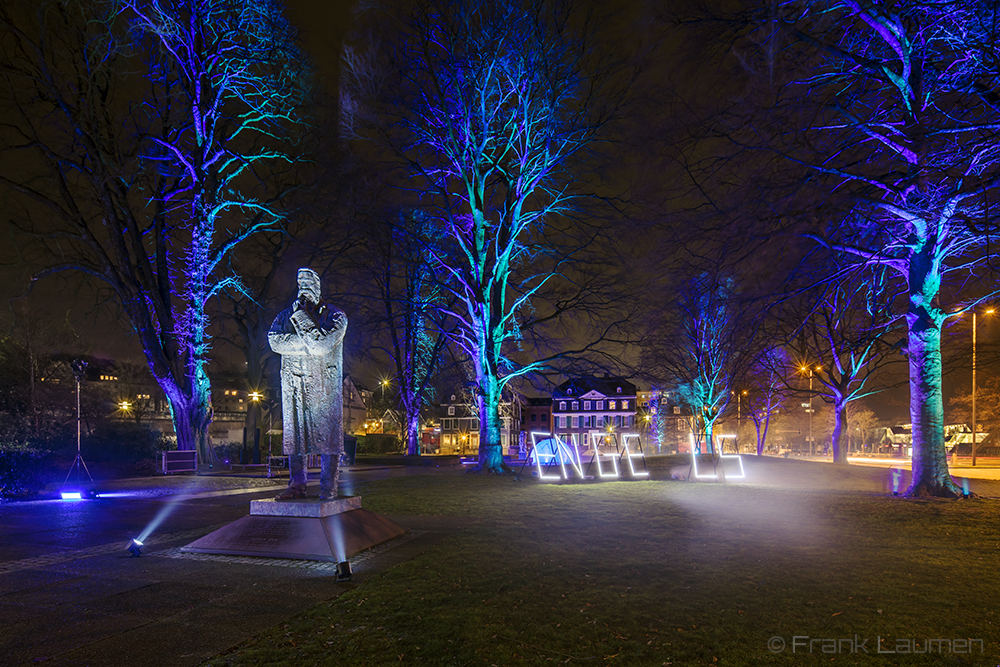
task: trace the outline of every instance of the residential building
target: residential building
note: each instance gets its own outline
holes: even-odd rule
[[[367,405],[371,402],[366,399],[372,394],[361,383],[351,376],[345,374],[343,382],[343,426],[345,433],[354,434],[362,434],[366,433],[365,422],[367,415]]]
[[[480,422],[475,404],[456,394],[451,394],[446,402],[442,402],[438,407],[437,424],[439,439],[439,450],[441,454],[478,455]],[[521,419],[522,407],[519,401],[502,401],[499,407],[501,434],[501,447],[506,455],[512,446],[516,449],[517,445],[514,429]]]
[[[551,432],[552,397],[529,397],[522,408],[520,426],[521,430],[529,434],[528,437],[530,442],[530,434],[532,431],[547,432]]]
[[[592,432],[601,431],[606,433],[619,432],[636,432],[636,387],[624,379],[603,377],[574,379],[559,385],[553,392],[551,402],[553,432],[565,440],[574,440],[585,449],[591,445],[590,438]]]

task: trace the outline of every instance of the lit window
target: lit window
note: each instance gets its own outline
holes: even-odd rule
[[[628,409],[628,401],[626,400],[622,400],[621,405],[622,409]]]
[[[448,415],[451,416],[455,415],[455,407],[453,406],[449,406],[448,409]]]
[[[614,400],[610,401],[609,402],[609,408],[610,410],[614,410],[617,409],[616,406],[616,401],[612,401]]]

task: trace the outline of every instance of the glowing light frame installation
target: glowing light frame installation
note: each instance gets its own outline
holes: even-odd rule
[[[595,453],[593,461],[596,461],[598,473],[600,478],[620,478],[620,473],[618,463],[619,454],[617,451],[613,454],[605,454],[601,453],[596,444],[599,441],[603,441],[607,436],[612,434],[607,434],[601,431],[590,431],[589,436]],[[613,465],[613,474],[606,474],[603,470],[601,463],[601,456],[609,458]]]
[[[639,458],[643,460],[645,467],[645,457],[641,447],[641,440],[639,434],[633,433],[624,434],[623,432],[622,437],[623,452],[622,454],[628,461],[630,470],[632,477],[649,477],[649,470],[640,471],[636,472],[633,462],[633,458]],[[629,438],[634,438],[638,443],[638,449],[637,453],[632,453],[629,448],[628,443]]]
[[[718,479],[718,473],[704,474],[700,474],[698,470],[697,456],[695,450],[694,433],[690,434],[690,447],[692,459],[693,476],[697,479]],[[736,459],[739,463],[740,475],[727,475],[727,478],[736,479],[746,479],[745,471],[740,454],[732,454],[728,455],[719,453],[720,465],[723,459]],[[736,437],[729,435],[723,435],[716,438],[717,449],[721,452],[721,439]]]
[[[578,475],[580,479],[585,479],[579,455],[579,450],[574,435],[572,449],[560,438],[554,434],[546,432],[531,432],[532,444],[537,471],[540,480],[560,480],[559,476],[547,475],[543,473],[541,458],[546,456],[550,466],[555,459],[559,463],[563,479],[569,479],[566,468],[566,461],[564,454],[568,455],[568,461],[572,468]],[[537,447],[538,441],[537,436],[542,436],[542,440],[555,440],[555,452],[540,452]]]

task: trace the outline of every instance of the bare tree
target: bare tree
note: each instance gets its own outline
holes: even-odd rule
[[[364,44],[346,51],[342,114],[349,133],[375,141],[398,168],[414,205],[426,214],[434,230],[430,258],[457,305],[448,312],[457,324],[453,341],[470,357],[475,374],[474,393],[480,418],[480,466],[495,474],[503,471],[499,406],[504,387],[514,379],[548,368],[551,360],[541,355],[517,363],[512,355],[525,338],[525,322],[557,321],[592,291],[580,289],[558,307],[541,313],[540,293],[551,287],[602,229],[571,218],[581,193],[601,134],[620,107],[628,80],[596,49],[595,36],[599,18],[591,9],[559,0],[508,3],[491,0],[419,0],[394,14],[370,9]]]
[[[734,382],[748,372],[758,353],[759,344],[756,335],[760,313],[755,310],[754,302],[738,293],[735,279],[714,272],[702,271],[684,281],[677,281],[674,286],[674,300],[666,306],[647,349],[646,374],[672,388],[679,403],[687,406],[701,427],[699,436],[709,453],[716,453],[714,442],[714,425],[723,416],[733,399]]]
[[[302,65],[292,31],[275,0],[100,1],[41,2],[32,13],[2,9],[4,68],[12,119],[4,128],[6,145],[0,184],[18,196],[21,236],[30,240],[25,259],[40,267],[34,281],[63,270],[79,270],[109,287],[141,341],[150,370],[169,400],[180,449],[197,449],[202,462],[210,460],[208,429],[212,413],[207,365],[210,346],[208,304],[224,289],[239,289],[239,280],[227,265],[232,250],[252,233],[281,224],[282,214],[270,170],[287,168],[302,150],[293,143],[303,102]]]
[[[990,209],[1000,187],[1000,163],[997,159],[1000,116],[993,84],[998,72],[995,44],[1000,19],[991,3],[912,0],[887,4],[845,0],[778,2],[739,48],[748,62],[756,51],[761,74],[791,72],[791,82],[776,92],[771,109],[785,142],[771,139],[771,146],[818,174],[833,195],[820,216],[828,231],[816,235],[820,242],[868,266],[888,268],[903,287],[910,377],[910,414],[913,425],[912,495],[957,496],[960,492],[949,476],[944,445],[941,385],[941,333],[943,322],[981,299],[963,300],[956,290],[979,270],[988,255],[989,235],[994,226]],[[846,204],[839,212],[833,205],[838,200]]]
[[[833,458],[835,463],[847,464],[847,440],[846,435],[848,406],[853,402],[875,394],[886,387],[879,383],[880,370],[899,360],[898,349],[889,337],[898,335],[895,325],[898,321],[892,311],[893,295],[889,292],[884,269],[863,267],[859,270],[849,270],[830,279],[816,303],[810,305],[801,325],[797,327],[788,344],[789,349],[798,361],[799,370],[814,377],[816,381],[815,395],[832,405],[834,420],[832,436]]]

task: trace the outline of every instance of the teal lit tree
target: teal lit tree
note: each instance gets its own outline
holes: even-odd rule
[[[577,221],[566,223],[577,202],[598,138],[621,103],[623,90],[613,85],[628,82],[594,52],[595,15],[585,7],[559,2],[502,2],[491,0],[419,0],[393,16],[376,8],[360,19],[368,27],[360,45],[345,54],[345,84],[341,107],[347,136],[369,140],[372,150],[395,166],[399,182],[434,227],[427,253],[453,306],[445,311],[455,324],[451,340],[468,358],[473,371],[472,391],[480,418],[479,464],[485,472],[503,472],[499,407],[504,388],[517,378],[548,368],[550,359],[537,355],[523,363],[514,358],[525,347],[530,323],[553,323],[592,290],[582,288],[574,295],[542,309],[540,296],[576,261],[581,237],[591,242],[600,232]]]
[[[658,334],[651,348],[650,371],[672,387],[676,402],[689,408],[698,429],[696,436],[706,453],[715,453],[714,429],[716,423],[725,413],[733,397],[732,389],[736,378],[741,376],[743,364],[748,360],[747,349],[752,338],[753,323],[745,319],[741,301],[735,290],[733,280],[707,272],[701,272],[687,280],[677,292],[676,300],[667,310],[658,326]]]
[[[913,449],[911,495],[955,496],[961,493],[948,475],[943,428],[941,333],[944,322],[979,299],[963,300],[957,290],[974,277],[986,258],[1000,182],[1000,109],[996,102],[996,37],[1000,23],[993,2],[904,1],[889,4],[839,0],[777,3],[762,26],[769,38],[757,34],[748,43],[782,47],[760,49],[761,62],[773,58],[769,72],[792,71],[794,80],[780,91],[771,110],[783,113],[796,132],[782,134],[790,140],[774,147],[824,177],[836,201],[847,204],[840,211],[828,204],[821,215],[830,225],[820,242],[864,265],[890,270],[905,302]]]
[[[197,449],[202,461],[210,461],[208,430],[212,414],[207,366],[210,352],[209,303],[214,295],[241,288],[239,279],[229,268],[230,253],[249,235],[281,224],[280,191],[272,174],[291,167],[299,151],[294,144],[303,101],[303,69],[293,32],[273,0],[179,0],[107,2],[42,2],[32,14],[4,10],[6,76],[15,115],[10,131],[13,137],[0,181],[19,196],[16,207],[28,259],[40,266],[34,280],[64,270],[80,270],[108,288],[141,341],[149,368],[168,399],[180,449]]]

